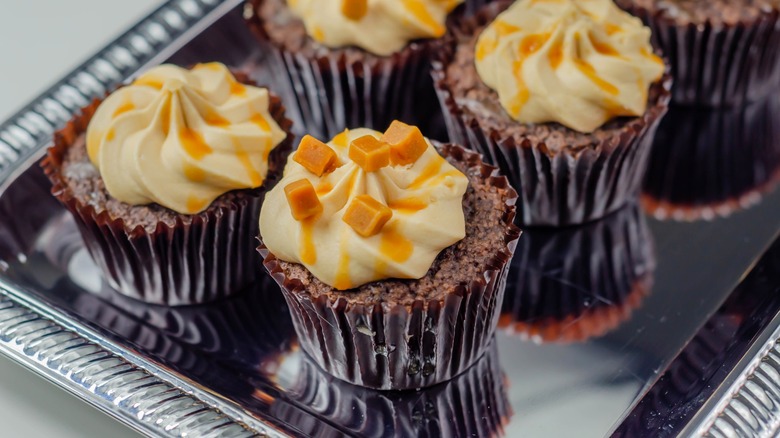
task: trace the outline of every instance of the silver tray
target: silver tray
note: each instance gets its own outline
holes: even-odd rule
[[[48,193],[48,184],[36,165],[52,136],[81,107],[149,66],[168,61],[184,65],[217,60],[246,71],[284,96],[291,93],[278,72],[266,69],[263,56],[242,21],[242,0],[170,0],[0,126],[0,352],[144,434],[161,436],[410,435],[605,436],[701,436],[774,435],[780,426],[780,300],[773,291],[780,282],[780,244],[774,243],[780,228],[780,195],[766,187],[741,200],[758,204],[710,222],[685,223],[647,218],[635,204],[592,225],[559,231],[529,230],[522,239],[515,257],[500,331],[489,353],[473,369],[449,383],[428,390],[409,393],[378,393],[335,382],[316,368],[297,350],[290,322],[274,284],[266,279],[238,298],[210,306],[170,309],[132,302],[107,287],[84,250],[71,219]],[[780,145],[772,133],[774,102],[758,131],[772,150]]]

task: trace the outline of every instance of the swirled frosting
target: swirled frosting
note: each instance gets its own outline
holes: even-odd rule
[[[622,11],[610,0],[519,0],[498,16],[479,37],[475,55],[478,74],[487,86],[497,91],[502,106],[513,119],[523,123],[557,122],[580,132],[592,132],[614,116],[640,116],[645,112],[650,85],[660,79],[664,71],[663,61],[652,53],[649,28],[643,26],[640,20]]]
[[[303,265],[318,279],[340,291],[387,278],[420,278],[425,275],[440,251],[466,237],[462,200],[468,185],[467,177],[441,157],[426,138],[427,147],[415,163],[404,165],[390,165],[369,173],[349,158],[348,148],[351,142],[368,134],[378,139],[382,133],[363,128],[344,131],[327,144],[337,154],[339,167],[319,177],[290,157],[287,163],[282,181],[268,193],[260,215],[260,230],[265,245],[278,259]],[[366,238],[359,234],[344,220],[350,205],[361,195],[368,195],[392,210],[392,216],[378,234]],[[303,179],[308,180],[314,187],[322,207],[321,213],[308,219],[295,220],[283,188]]]
[[[268,157],[272,149],[286,138],[286,134],[269,114],[269,95],[266,89],[240,84],[222,63],[199,64],[189,71],[172,65],[162,65],[148,71],[130,84],[119,89],[106,98],[91,119],[87,132],[87,149],[91,161],[98,169],[110,196],[132,205],[156,203],[182,214],[194,214],[206,209],[214,199],[229,191],[262,186],[268,169]]]
[[[411,40],[440,37],[446,33],[445,24],[448,13],[465,0],[364,0],[360,1],[340,0],[287,0],[288,5],[295,15],[303,21],[308,33],[314,40],[332,48],[348,46],[356,46],[380,56],[388,56],[403,49]],[[358,14],[346,12],[349,6],[344,3],[363,3]]]

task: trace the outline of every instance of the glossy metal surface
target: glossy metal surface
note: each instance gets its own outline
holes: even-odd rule
[[[237,421],[256,431],[323,436],[380,434],[549,436],[674,435],[693,422],[699,410],[746,358],[754,341],[772,329],[780,304],[771,293],[780,276],[765,261],[753,275],[745,278],[776,237],[780,224],[780,193],[769,193],[761,203],[712,222],[665,222],[645,218],[637,206],[629,206],[600,222],[563,230],[528,230],[521,240],[513,264],[501,327],[494,349],[473,370],[447,384],[417,393],[378,393],[332,381],[298,352],[284,303],[275,284],[268,278],[231,300],[205,306],[170,308],[147,305],[125,298],[107,287],[85,250],[71,218],[48,193],[48,183],[32,160],[14,157],[0,196],[0,280],[9,296],[0,306],[14,311],[5,319],[4,352],[22,344],[19,361],[42,361],[41,366],[50,370],[51,360],[27,341],[14,336],[22,325],[47,340],[46,330],[73,337],[72,343],[92,348],[89,355],[73,353],[83,374],[109,379],[99,385],[88,379],[72,380],[74,372],[51,373],[52,380],[68,381],[74,391],[101,395],[96,389],[105,388],[106,409],[152,434],[165,430],[145,425],[143,417],[166,411],[184,431],[190,426],[182,418],[208,416],[238,434],[247,432]],[[254,79],[287,94],[276,73],[263,69],[263,58],[241,22],[239,7],[180,43],[171,60],[181,64],[217,60],[252,72]],[[124,371],[134,374],[139,366],[151,372],[134,380],[140,399],[153,394],[145,385],[167,385],[156,402],[137,411],[113,409]],[[191,411],[171,403],[185,400]],[[22,152],[33,156],[40,151],[33,149]],[[134,411],[139,420],[127,419]]]

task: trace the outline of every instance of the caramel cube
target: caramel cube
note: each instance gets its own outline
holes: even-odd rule
[[[354,21],[359,21],[366,15],[368,6],[368,0],[342,0],[341,13],[347,18]]]
[[[367,172],[373,172],[389,165],[390,159],[390,146],[370,135],[366,135],[355,140],[350,144],[349,157],[352,160]]]
[[[393,165],[407,165],[415,163],[425,151],[428,145],[419,128],[415,126],[411,126],[397,120],[394,120],[391,124],[380,140],[390,145],[391,153],[390,158]]]
[[[300,221],[320,213],[323,209],[315,190],[312,184],[306,179],[301,179],[285,186],[284,191],[293,216],[295,220]]]
[[[332,149],[322,142],[309,135],[305,135],[301,141],[297,151],[293,156],[293,160],[300,164],[312,173],[319,177],[335,168],[337,165],[337,155]]]
[[[364,237],[370,237],[379,233],[392,216],[392,210],[369,195],[361,195],[354,198],[348,207],[346,212],[343,217],[343,221],[349,225],[359,234]]]

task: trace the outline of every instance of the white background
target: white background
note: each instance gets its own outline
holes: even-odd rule
[[[161,4],[163,0],[0,0],[0,121],[7,118],[111,40]],[[118,438],[139,436],[124,426],[42,379],[4,358],[0,358],[0,437],[107,437]]]

